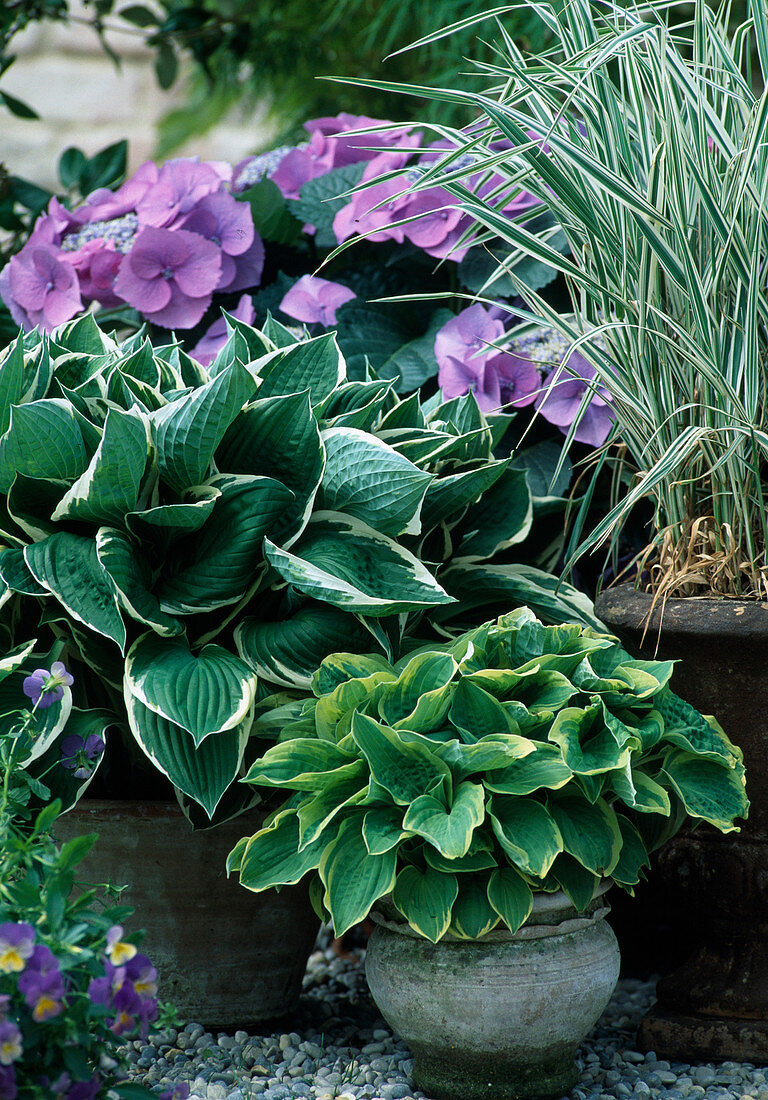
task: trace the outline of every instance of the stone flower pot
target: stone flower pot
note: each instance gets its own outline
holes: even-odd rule
[[[598,898],[584,915],[577,914],[563,893],[534,895],[534,909],[528,923],[517,933],[494,931],[472,942],[447,935],[435,945],[414,933],[409,926],[372,913],[376,925],[366,953],[366,975],[373,998],[388,1023],[403,1037],[414,1055],[414,1081],[428,1096],[443,1100],[513,1100],[562,1096],[577,1082],[574,1051],[605,1009],[619,974],[619,952],[615,936],[604,918],[608,910]]]
[[[56,835],[63,841],[82,834],[98,833],[100,839],[79,867],[79,882],[128,885],[122,900],[136,910],[127,931],[144,928],[146,934],[141,947],[159,971],[159,999],[173,1003],[183,1019],[196,1021],[207,1027],[246,1028],[291,1012],[297,1004],[304,972],[320,923],[311,906],[307,887],[301,885],[255,895],[239,885],[236,877],[227,880],[225,865],[227,855],[241,837],[260,828],[262,814],[247,814],[207,831],[194,831],[175,803],[138,802],[84,799],[56,822]]]
[[[621,585],[600,594],[596,603],[597,614],[635,656],[680,659],[672,679],[673,690],[703,713],[715,715],[726,733],[743,751],[751,814],[738,833],[722,834],[707,825],[684,830],[658,853],[658,875],[662,882],[664,906],[679,906],[692,950],[681,966],[658,982],[658,1002],[640,1025],[638,1046],[677,1061],[726,1060],[768,1063],[768,674],[768,602],[707,598],[670,599],[649,618],[652,596]]]

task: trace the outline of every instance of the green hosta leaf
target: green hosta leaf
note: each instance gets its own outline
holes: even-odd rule
[[[527,795],[541,789],[559,789],[570,781],[573,774],[570,768],[564,763],[559,749],[554,746],[542,743],[535,743],[534,751],[528,755],[506,767],[491,770],[484,777],[484,783],[489,791],[520,796]]]
[[[395,681],[382,690],[378,702],[378,712],[385,722],[395,728],[409,729],[422,733],[436,729],[442,722],[450,706],[453,687],[451,682],[458,667],[451,654],[425,653],[412,657]]]
[[[316,512],[291,554],[265,539],[265,554],[270,563],[284,579],[299,590],[319,600],[363,614],[382,616],[453,602],[420,561],[405,549],[356,518],[329,512]]]
[[[457,685],[450,711],[450,720],[453,725],[464,733],[469,740],[478,740],[483,737],[496,734],[515,734],[519,732],[519,728],[496,699],[464,676]]]
[[[15,478],[6,498],[6,505],[9,517],[31,541],[40,541],[60,528],[50,519],[69,483],[61,480],[32,478],[20,473]]]
[[[546,440],[514,454],[513,465],[526,473],[529,487],[534,500],[542,500],[563,498],[567,492],[572,476],[572,464],[568,458],[563,462],[561,445],[551,440]],[[554,477],[559,464],[561,471]]]
[[[435,751],[451,768],[455,780],[461,780],[472,774],[479,772],[485,773],[505,767],[535,751],[537,746],[535,742],[519,736],[499,734],[490,736],[473,744],[465,744],[453,739],[437,746]],[[483,774],[483,781],[486,785],[487,774]]]
[[[194,489],[195,500],[185,503],[156,506],[141,512],[131,512],[126,517],[127,528],[139,538],[157,539],[162,537],[175,538],[201,529],[211,514],[221,492],[211,486],[201,486]]]
[[[92,314],[86,313],[80,317],[65,324],[57,329],[55,336],[57,343],[63,348],[70,352],[82,353],[88,356],[100,356],[117,350],[117,344],[109,335],[100,328]]]
[[[27,566],[23,551],[19,548],[8,548],[0,551],[0,578],[11,591],[34,596],[48,596],[48,590],[38,583]]]
[[[531,912],[533,903],[533,896],[530,886],[514,867],[496,868],[490,875],[487,888],[487,896],[490,904],[510,931],[515,932],[524,924]]]
[[[439,790],[450,775],[450,769],[422,743],[404,741],[398,732],[382,725],[365,715],[355,711],[352,720],[352,735],[369,764],[373,780],[390,793],[394,802],[399,805],[408,806],[423,793]]]
[[[122,532],[108,527],[102,527],[96,535],[96,549],[99,562],[111,581],[116,592],[119,604],[133,619],[151,628],[160,636],[172,636],[184,633],[184,625],[180,620],[164,613],[157,598],[148,588],[148,579],[142,568],[142,560],[135,543]]]
[[[257,892],[276,886],[295,884],[309,871],[316,869],[326,846],[327,839],[323,838],[299,852],[299,823],[295,812],[286,812],[281,814],[266,828],[240,842],[227,859],[227,871],[239,870],[240,883],[248,889]]]
[[[318,410],[317,414],[327,428],[338,427],[356,428],[368,432],[377,421],[390,402],[391,383],[381,380],[362,382],[353,381],[342,384]]]
[[[661,785],[638,768],[632,768],[629,762],[625,767],[612,773],[610,777],[611,787],[625,804],[642,813],[657,813],[669,816],[671,809],[668,793]]]
[[[132,692],[126,682],[125,701],[130,727],[136,741],[150,760],[180,790],[201,806],[210,818],[227,790],[236,778],[242,762],[250,724],[247,716],[242,724],[215,733],[199,743],[184,729],[145,706]]]
[[[663,691],[655,701],[655,708],[664,721],[664,730],[663,739],[688,752],[694,753],[701,758],[715,762],[719,761],[729,765],[737,758],[740,762],[743,757],[740,749],[733,745],[722,731],[716,728],[693,707],[670,691]]]
[[[43,393],[37,392],[37,372],[31,377],[25,354],[24,337],[20,334],[9,346],[0,364],[0,436],[6,432],[10,423],[12,407],[20,405],[35,398],[43,397]],[[48,358],[46,349],[45,357]]]
[[[485,833],[484,829],[477,829],[473,834],[469,850],[464,856],[448,859],[429,844],[423,844],[421,852],[428,866],[440,872],[452,874],[473,874],[479,871],[491,870],[497,867],[498,860],[494,850],[495,844],[493,838]]]
[[[273,746],[258,760],[251,767],[244,781],[273,787],[309,791],[319,791],[331,776],[342,770],[342,777],[360,773],[361,761],[354,759],[332,742],[311,738],[294,738]]]
[[[324,902],[332,917],[335,934],[340,936],[351,927],[365,918],[376,901],[394,887],[397,855],[394,849],[378,855],[368,853],[361,831],[362,815],[342,821],[337,838],[325,847],[319,867],[319,874],[326,888]]]
[[[266,477],[228,474],[213,477],[210,483],[219,493],[211,515],[202,529],[175,544],[173,558],[155,591],[164,610],[172,613],[185,614],[209,610],[236,602],[246,594],[263,560],[262,547],[265,534],[274,528],[277,520],[294,499],[291,493],[281,482]]]
[[[393,903],[411,927],[421,935],[434,943],[438,942],[448,929],[451,919],[451,910],[459,891],[458,881],[455,875],[440,873],[428,866],[423,873],[413,866],[406,866],[398,873],[392,896]]]
[[[582,911],[587,907],[594,897],[595,890],[600,881],[600,877],[588,870],[572,856],[564,852],[556,860],[551,872],[552,876],[568,896],[577,910]]]
[[[126,641],[126,632],[112,585],[98,558],[95,540],[66,532],[60,532],[25,548],[24,555],[27,566],[38,583],[51,592],[73,617],[91,629],[114,640],[122,651]]]
[[[671,751],[665,758],[662,776],[667,778],[690,816],[707,820],[723,832],[738,831],[738,827],[733,824],[736,817],[746,817],[749,806],[745,788],[743,767],[739,765],[731,768],[716,763],[710,759],[702,759],[684,751]]]
[[[566,708],[557,714],[548,735],[550,741],[560,746],[564,762],[576,773],[582,775],[594,775],[625,767],[633,750],[641,748],[640,740],[630,737],[621,747],[604,723],[602,706],[598,704],[585,708]]]
[[[345,364],[337,343],[335,332],[330,333],[280,349],[255,365],[260,379],[258,395],[261,400],[276,396],[296,394],[309,390],[311,404],[315,406],[326,399],[346,378]]]
[[[432,530],[438,523],[455,519],[466,506],[476,501],[501,477],[508,465],[508,459],[496,462],[491,462],[479,468],[448,475],[434,479],[427,489],[421,512],[422,528],[425,533]]]
[[[621,885],[629,887],[637,885],[643,877],[642,869],[649,866],[649,856],[639,832],[629,819],[617,813],[622,839],[622,845],[620,857],[611,874],[612,879]]]
[[[373,855],[382,854],[396,847],[407,835],[403,828],[403,809],[398,806],[375,806],[365,812],[363,820],[362,834],[368,851]]]
[[[255,382],[243,367],[235,363],[230,369],[214,377],[210,382],[189,394],[175,400],[152,414],[152,431],[157,450],[158,466],[162,480],[179,494],[205,481],[215,452],[230,425],[255,390]]]
[[[191,733],[194,745],[199,746],[209,735],[234,728],[245,720],[253,702],[256,678],[252,670],[237,657],[217,645],[206,645],[196,657],[190,652],[188,642],[182,638],[161,639],[152,634],[144,634],[132,646],[126,658],[125,681],[127,688],[147,708]]]
[[[432,475],[423,471],[379,439],[358,429],[338,427],[322,432],[326,455],[326,466],[321,488],[322,508],[355,516],[380,532],[387,535],[418,534],[421,528],[420,509],[427,488],[432,480]]]
[[[325,466],[325,453],[317,420],[311,408],[308,395],[306,391],[252,402],[239,415],[230,428],[216,454],[216,462],[221,471],[265,476],[277,479],[294,493],[295,501],[286,510],[285,517],[274,533],[276,541],[287,547],[303,529],[312,510]]]
[[[99,524],[122,523],[126,514],[135,508],[147,462],[149,441],[147,424],[140,416],[111,408],[107,415],[101,442],[87,469],[61,500],[53,514],[54,521],[66,518]]]
[[[390,357],[396,356],[399,350],[422,331],[422,326],[416,325],[410,312],[391,303],[365,302],[358,297],[342,305],[337,311],[337,327],[339,344],[347,361],[349,378],[359,380],[366,376],[368,365],[378,373]]]
[[[563,848],[587,869],[600,876],[609,875],[618,861],[621,849],[621,835],[616,815],[603,799],[599,799],[593,804],[578,795],[563,794],[549,797],[548,807],[562,835]]]
[[[557,856],[563,849],[563,840],[556,822],[544,806],[532,798],[524,797],[515,798],[497,795],[491,799],[488,811],[494,833],[509,859],[525,873],[542,878],[547,874]]]
[[[477,939],[489,932],[498,924],[500,917],[489,901],[487,891],[487,881],[480,877],[463,876],[459,881],[459,893],[452,907],[450,933],[462,939]]]
[[[78,478],[88,464],[88,456],[80,425],[73,408],[67,401],[55,398],[40,400],[29,404],[16,406],[11,409],[8,431],[0,438],[0,492],[7,493],[17,473],[40,479],[68,480]]]
[[[235,628],[234,637],[239,655],[255,669],[259,676],[272,683],[287,687],[310,688],[316,669],[326,657],[350,645],[365,649],[371,640],[369,633],[355,617],[334,607],[317,603],[302,607],[289,618],[271,622],[256,618],[246,618]]]
[[[436,798],[431,795],[422,795],[416,798],[407,810],[403,823],[404,828],[428,840],[445,858],[456,858],[466,855],[469,849],[474,829],[482,823],[485,817],[484,791],[481,785],[469,782],[462,782],[456,787],[450,811]]]
[[[355,761],[354,763],[329,775],[323,786],[313,797],[304,799],[298,809],[298,815],[300,826],[300,849],[313,843],[326,829],[336,816],[347,807],[362,801],[367,792],[367,769],[363,761]],[[362,821],[358,819],[358,824],[362,826]]]
[[[523,541],[530,532],[532,521],[532,502],[525,472],[509,467],[483,496],[480,502],[471,507],[461,525],[463,536],[456,552],[457,557],[471,561],[487,561],[497,553]]]
[[[376,654],[363,655],[358,653],[340,651],[328,655],[322,662],[312,679],[312,689],[316,697],[329,694],[342,684],[356,678],[363,678],[379,672],[393,673],[393,668],[383,656]]]

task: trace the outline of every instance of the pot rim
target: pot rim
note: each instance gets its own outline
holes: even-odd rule
[[[605,621],[610,631],[620,630],[648,631],[649,635],[661,632],[665,634],[699,634],[706,632],[726,637],[743,638],[748,634],[764,637],[768,632],[768,600],[712,595],[670,597],[665,601],[659,600],[653,605],[654,595],[636,588],[629,582],[603,589],[595,599],[595,609],[598,616]]]

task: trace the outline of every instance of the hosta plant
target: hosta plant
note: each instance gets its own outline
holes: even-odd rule
[[[748,810],[741,754],[718,726],[675,695],[668,687],[673,661],[633,661],[612,636],[572,624],[544,627],[526,607],[460,636],[450,644],[421,648],[392,663],[378,655],[331,654],[313,677],[313,696],[288,706],[278,699],[258,717],[267,731],[280,729],[280,740],[252,765],[246,782],[284,792],[287,798],[257,834],[240,842],[228,859],[244,886],[254,891],[296,882],[310,873],[317,912],[331,918],[338,936],[377,906],[390,905],[418,933],[435,943],[447,933],[474,940],[499,925],[515,932],[530,915],[533,891],[564,890],[578,910],[586,908],[602,878],[632,892],[648,863],[649,853],[672,836],[686,818],[706,821],[727,833]]]
[[[119,345],[88,316],[46,335],[36,331],[18,338],[0,359],[0,630],[8,649],[37,637],[39,653],[58,640],[75,675],[76,704],[86,716],[106,713],[171,783],[197,822],[236,812],[253,798],[250,789],[233,787],[248,762],[255,704],[267,687],[307,688],[320,660],[335,650],[377,651],[396,660],[404,637],[458,634],[462,620],[484,618],[477,608],[503,609],[526,602],[552,622],[576,617],[594,623],[588,599],[525,562],[524,545],[536,521],[555,505],[535,455],[498,461],[490,454],[497,422],[488,423],[472,395],[441,404],[394,396],[391,380],[347,381],[345,363],[332,333],[300,341],[271,320],[263,333],[231,318],[229,340],[207,369],[172,344],[155,350],[140,333]]]

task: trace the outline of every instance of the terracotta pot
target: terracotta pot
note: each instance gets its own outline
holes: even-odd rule
[[[85,799],[57,822],[56,831],[61,840],[88,833],[98,833],[100,839],[79,868],[79,881],[129,886],[122,899],[136,910],[130,926],[147,931],[142,946],[159,971],[161,1000],[172,1002],[183,1019],[196,1021],[207,1027],[246,1028],[290,1012],[296,1007],[306,966],[320,923],[310,904],[308,889],[301,885],[254,895],[240,886],[235,876],[226,879],[226,856],[240,838],[259,829],[262,815],[247,814],[208,831],[194,832],[176,804]]]
[[[623,585],[603,592],[596,603],[597,614],[636,656],[682,659],[672,677],[673,690],[705,714],[714,714],[728,735],[743,751],[751,810],[739,833],[722,834],[708,825],[683,832],[659,853],[659,872],[667,887],[666,906],[677,898],[690,941],[697,945],[685,963],[658,983],[658,1002],[639,1027],[638,1046],[676,1060],[718,1059],[763,1063],[768,1061],[768,735],[768,605],[764,602],[691,598],[668,600],[663,613],[655,610],[643,639],[652,597]]]
[[[614,989],[619,970],[619,954],[615,936],[604,919],[608,909],[599,901],[580,917],[564,894],[535,895],[531,922],[515,934],[495,930],[475,941],[460,940],[448,935],[435,945],[414,933],[409,926],[373,913],[376,926],[366,950],[366,975],[373,998],[386,1020],[405,1040],[414,1056],[414,1083],[429,1096],[444,1100],[521,1100],[567,1094],[579,1078],[574,1063],[576,1047],[599,1018]]]

